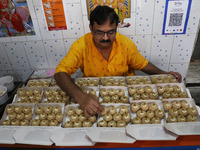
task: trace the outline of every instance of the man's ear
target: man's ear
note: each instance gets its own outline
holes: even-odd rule
[[[90,23],[89,27],[91,32],[92,32],[92,27]]]

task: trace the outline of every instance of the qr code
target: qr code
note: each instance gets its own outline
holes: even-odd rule
[[[171,13],[170,15],[169,26],[181,26],[182,25],[183,13]]]

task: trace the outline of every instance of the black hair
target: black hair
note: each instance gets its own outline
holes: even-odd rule
[[[116,13],[113,8],[111,8],[107,6],[98,6],[91,12],[90,17],[90,25],[93,27],[95,21],[98,25],[100,25],[104,24],[107,20],[110,20],[110,24],[116,23],[116,27],[118,25],[119,19],[118,15]]]

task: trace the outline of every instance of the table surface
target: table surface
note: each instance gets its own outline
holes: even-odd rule
[[[131,144],[119,143],[97,143],[93,146],[58,146],[54,145],[48,146],[36,145],[18,144],[0,144],[0,147],[13,147],[18,148],[16,147],[27,148],[125,148],[144,147],[163,147],[182,146],[200,146],[200,135],[192,135],[188,136],[180,136],[174,141],[139,141],[139,140]],[[22,85],[21,83],[17,83],[15,88],[9,96],[10,100],[14,97],[14,94],[12,93],[16,93],[17,89],[21,87]],[[11,101],[8,101],[6,105],[9,103],[11,103]]]
[[[192,135],[190,136],[179,136],[176,141],[137,141],[131,144],[117,143],[97,143],[93,146],[59,146],[53,145],[49,146],[35,145],[15,144],[0,144],[0,147],[13,147],[18,148],[16,147],[27,148],[126,148],[143,147],[165,147],[182,146],[200,146],[200,135]]]

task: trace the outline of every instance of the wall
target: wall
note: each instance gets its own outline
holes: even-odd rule
[[[198,36],[195,46],[191,59],[196,60],[200,60],[200,33],[199,31]]]
[[[68,30],[58,31],[47,31],[46,29],[40,0],[27,0],[36,33],[36,36],[28,36],[0,38],[0,76],[7,75],[13,75],[16,81],[21,81],[26,79],[34,69],[54,69],[62,58],[66,55],[72,43],[77,39],[89,31],[89,24],[87,16],[86,0],[64,0],[64,6],[66,9],[66,15],[68,19]],[[192,4],[186,34],[180,35],[162,35],[162,30],[165,6],[165,0],[131,0],[131,18],[124,20],[131,23],[131,27],[124,29],[118,29],[118,32],[123,34],[130,38],[135,43],[142,55],[158,67],[166,71],[177,71],[182,74],[183,78],[186,76],[192,53],[196,36],[198,31],[200,8],[200,0],[192,0]],[[79,71],[74,76],[74,77],[82,75]],[[141,72],[137,72],[137,74],[142,74]]]

